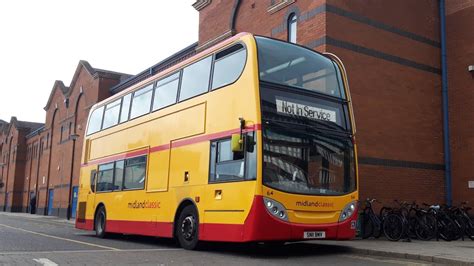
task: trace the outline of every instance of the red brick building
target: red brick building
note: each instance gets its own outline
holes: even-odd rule
[[[452,199],[453,204],[469,199],[474,204],[474,188],[468,188],[468,181],[474,182],[474,167],[470,160],[474,151],[474,131],[471,125],[474,120],[474,72],[468,72],[468,65],[474,65],[474,34],[469,26],[474,22],[474,0],[452,0],[448,1],[428,0],[375,1],[321,0],[270,0],[266,1],[246,0],[225,1],[221,0],[197,0],[193,6],[200,12],[199,43],[198,50],[203,49],[238,32],[244,31],[290,41],[290,34],[296,35],[296,42],[321,52],[334,53],[343,60],[348,73],[358,131],[357,136],[359,151],[361,198],[374,197],[388,203],[394,199],[415,200],[422,202],[446,202]],[[449,93],[449,129],[443,126],[443,99],[443,71],[449,74],[446,88]],[[446,40],[447,68],[442,66],[441,16],[446,19]],[[440,4],[445,2],[445,11],[443,16]],[[293,22],[297,25],[293,30],[289,25]],[[443,132],[450,132],[450,138]]]
[[[110,96],[109,89],[130,77],[130,75],[93,68],[87,61],[80,61],[77,67],[70,85],[66,87],[61,80],[55,82],[45,106],[46,116],[45,124],[30,123],[18,121],[14,117],[10,123],[0,122],[0,129],[4,127],[0,135],[0,153],[3,159],[2,172],[0,179],[5,185],[0,190],[0,208],[9,211],[28,211],[30,200],[34,195],[36,199],[37,213],[64,217],[68,217],[68,212],[72,207],[74,187],[77,187],[84,132],[90,107],[97,102]]]
[[[73,192],[78,183],[79,167],[83,133],[89,109],[95,103],[179,62],[212,45],[239,32],[247,32],[292,41],[319,51],[334,53],[342,59],[348,72],[356,118],[359,153],[361,198],[375,197],[385,202],[395,199],[442,203],[451,200],[455,204],[465,200],[474,201],[474,165],[470,162],[474,149],[474,45],[474,34],[469,27],[474,21],[474,0],[417,0],[383,1],[363,0],[358,1],[340,0],[198,0],[192,5],[199,13],[199,41],[131,78],[127,75],[93,68],[85,61],[80,61],[69,88],[56,80],[46,105],[46,120],[44,125],[17,121],[15,117],[8,123],[0,120],[0,210],[15,211],[26,211],[32,195],[36,195],[39,214],[48,214],[66,216],[73,203]],[[444,47],[441,24],[445,18],[446,45]],[[443,46],[446,51],[447,66],[443,66],[442,57]],[[444,117],[444,110],[449,110],[449,125]],[[446,2],[444,13],[440,4]]]
[[[474,33],[468,25],[472,25],[474,21],[474,1],[456,1],[447,1],[446,17],[448,58],[449,108],[449,112],[451,132],[452,171],[453,181],[453,198],[454,202],[469,200],[474,206],[474,165],[472,162],[474,150],[474,72],[472,68],[469,72],[469,67],[474,65]]]

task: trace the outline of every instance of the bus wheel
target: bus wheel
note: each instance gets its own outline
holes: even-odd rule
[[[176,224],[175,234],[179,243],[182,248],[190,250],[197,249],[199,240],[198,241],[199,223],[196,209],[193,205],[189,205],[184,208],[180,214],[177,225]]]
[[[100,238],[105,238],[106,234],[106,212],[104,206],[100,206],[96,213],[95,220],[95,228],[96,236]]]

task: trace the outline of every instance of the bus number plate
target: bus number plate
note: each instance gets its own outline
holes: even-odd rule
[[[308,232],[304,232],[304,239],[324,239],[325,237],[325,232],[323,231],[310,231]]]

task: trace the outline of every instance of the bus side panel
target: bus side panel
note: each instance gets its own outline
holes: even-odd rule
[[[93,221],[95,212],[95,208],[94,204],[95,194],[91,192],[90,176],[92,170],[97,169],[93,166],[85,167],[85,166],[81,168],[80,176],[81,175],[79,187],[78,204],[78,208],[76,218],[76,228],[80,229],[89,230],[94,230]]]
[[[209,184],[203,188],[202,206],[204,215],[200,221],[201,224],[199,237],[201,240],[216,241],[234,241],[239,242],[243,240],[244,234],[244,224],[248,216],[253,203],[254,193],[256,185],[256,181],[244,181]]]
[[[168,182],[169,162],[170,150],[157,151],[159,152],[150,153],[149,157],[147,184],[146,188],[147,192],[163,192],[168,190]]]

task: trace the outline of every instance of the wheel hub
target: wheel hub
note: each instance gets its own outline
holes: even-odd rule
[[[192,216],[187,216],[183,221],[181,226],[181,230],[183,237],[187,240],[192,240],[195,234],[195,218]]]

